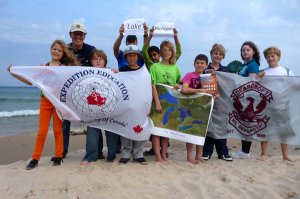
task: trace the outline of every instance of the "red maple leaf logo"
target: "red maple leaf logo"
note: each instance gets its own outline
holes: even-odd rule
[[[137,135],[142,132],[143,128],[139,125],[138,125],[134,127],[133,128],[133,129]]]
[[[101,96],[100,94],[95,91],[95,89],[93,89],[93,90],[89,96],[87,97],[87,101],[89,105],[96,105],[100,106],[105,104],[106,102],[106,98]]]

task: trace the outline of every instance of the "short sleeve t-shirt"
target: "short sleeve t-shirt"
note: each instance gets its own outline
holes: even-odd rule
[[[263,70],[264,71],[266,76],[295,76],[293,72],[290,70],[281,66],[277,66],[279,67],[272,68],[270,67]]]
[[[179,68],[177,64],[171,65],[166,65],[159,62],[160,63],[155,63],[151,66],[150,71],[152,83],[153,84],[155,85],[159,83],[168,85],[173,86],[178,83],[180,82],[181,76]]]
[[[200,75],[196,72],[190,72],[186,74],[181,81],[182,85],[184,83],[190,84],[189,85],[190,88],[199,89],[201,88],[201,82]]]
[[[239,72],[238,74],[244,77],[248,77],[250,75],[248,74],[254,73],[258,74],[259,70],[259,66],[256,62],[255,59],[250,60],[249,62],[245,63],[244,64],[242,68]]]

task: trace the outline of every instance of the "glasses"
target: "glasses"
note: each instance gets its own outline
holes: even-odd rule
[[[99,62],[104,61],[104,59],[99,57],[98,58],[94,58],[90,60],[92,61],[96,61]]]
[[[78,31],[73,32],[71,33],[74,34],[76,37],[77,35],[82,37],[84,34],[85,33]]]

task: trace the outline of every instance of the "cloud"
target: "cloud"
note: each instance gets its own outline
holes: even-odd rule
[[[11,18],[1,18],[0,20],[0,24],[2,24],[0,28],[0,36],[1,40],[4,40],[19,43],[48,43],[52,42],[53,39],[60,37],[65,32],[65,28],[62,28],[61,22],[57,20],[47,24],[48,23],[43,23],[39,24],[37,23],[33,23],[28,20],[24,20]]]

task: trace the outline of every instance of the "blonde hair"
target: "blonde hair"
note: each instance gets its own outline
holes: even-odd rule
[[[223,45],[216,43],[212,46],[212,48],[210,52],[211,57],[212,57],[213,53],[217,51],[218,53],[219,51],[222,56],[223,54],[223,58],[224,60],[225,56],[226,51]]]
[[[55,40],[52,44],[50,49],[52,49],[55,44],[57,44],[61,46],[63,50],[63,56],[61,60],[60,60],[62,65],[69,66],[79,66],[80,64],[80,63],[77,59],[73,53],[73,52],[70,51],[67,45],[64,41],[60,40]]]
[[[104,67],[106,67],[107,63],[107,56],[103,50],[94,49],[91,53],[91,60],[99,57],[103,58],[105,62]]]
[[[274,46],[271,46],[269,47],[263,51],[263,53],[265,58],[269,55],[274,53],[275,54],[280,58],[281,56],[281,52],[279,48]]]
[[[164,46],[165,46],[171,49],[172,53],[172,55],[169,60],[169,63],[173,65],[174,64],[176,64],[176,57],[175,57],[176,55],[174,45],[169,41],[163,41],[160,46],[160,53],[162,56],[162,51]]]

